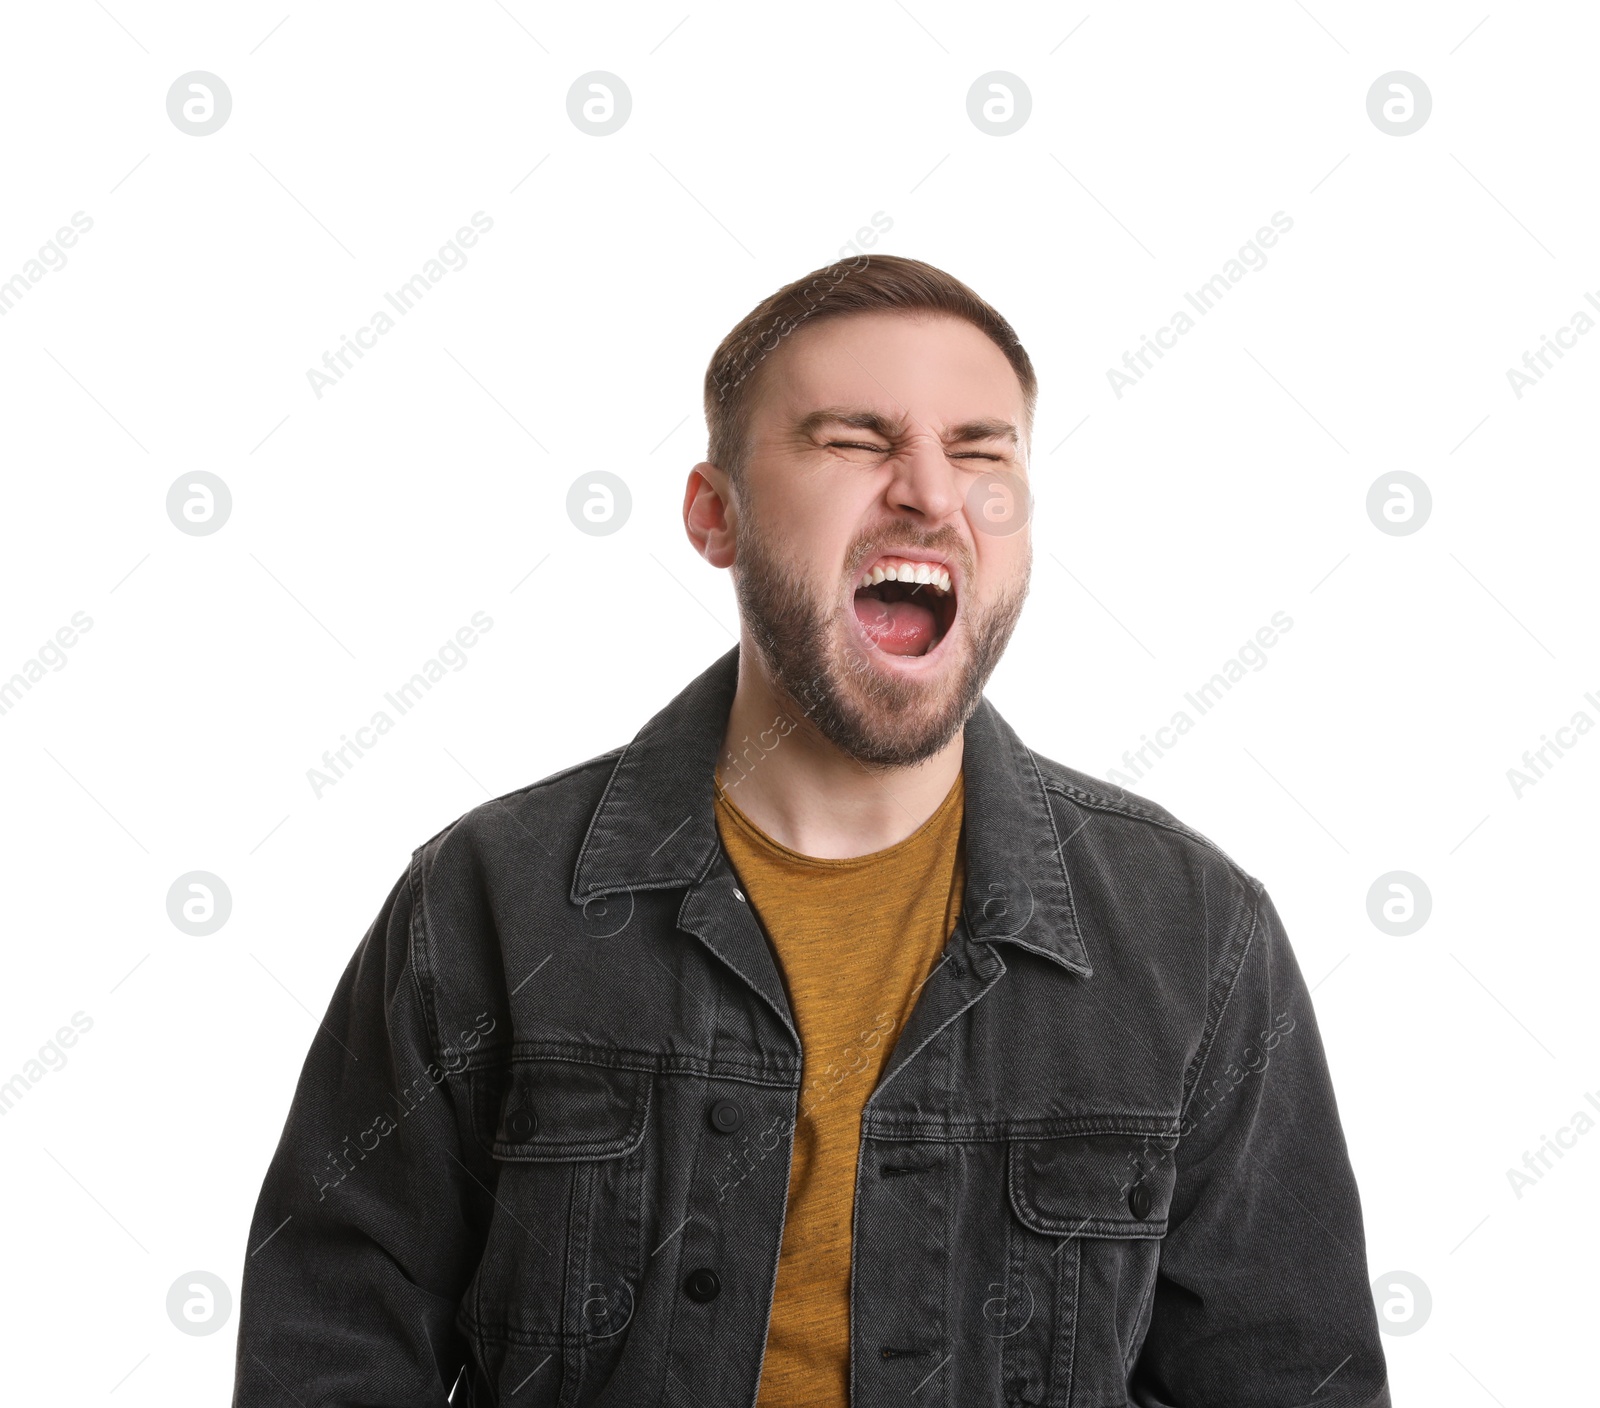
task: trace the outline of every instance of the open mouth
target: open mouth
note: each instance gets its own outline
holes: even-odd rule
[[[853,604],[856,618],[868,642],[885,653],[902,657],[923,657],[934,652],[952,628],[958,609],[955,577],[943,563],[887,555],[876,560],[857,581]]]

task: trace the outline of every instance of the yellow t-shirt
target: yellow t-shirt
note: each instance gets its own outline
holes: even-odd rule
[[[959,774],[948,796],[920,828],[892,847],[859,857],[831,859],[804,856],[772,840],[740,811],[719,782],[715,810],[720,838],[784,975],[802,1047],[802,1079],[780,1262],[756,1408],[848,1408],[851,1234],[862,1108],[874,1089],[922,984],[934,969],[959,916],[964,882],[962,778]]]

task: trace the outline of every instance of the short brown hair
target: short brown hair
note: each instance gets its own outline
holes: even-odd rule
[[[1030,437],[1037,396],[1037,379],[1030,359],[1009,322],[965,284],[929,263],[897,256],[861,254],[855,259],[817,269],[771,294],[747,314],[724,338],[709,363],[704,382],[704,403],[709,439],[707,458],[737,482],[749,450],[749,421],[756,401],[760,370],[785,337],[800,326],[850,314],[890,310],[941,313],[961,318],[985,333],[1008,358],[1022,389],[1025,408],[1024,437]]]

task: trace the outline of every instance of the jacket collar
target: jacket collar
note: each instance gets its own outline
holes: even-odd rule
[[[579,906],[599,897],[624,892],[696,886],[708,875],[723,854],[714,817],[713,774],[737,684],[737,645],[710,666],[646,724],[623,751],[591,821],[575,867],[571,898]],[[985,696],[965,725],[963,752],[966,874],[963,915],[974,939],[1017,943],[1086,978],[1092,975],[1063,852],[1067,838],[1060,837],[1037,761]]]

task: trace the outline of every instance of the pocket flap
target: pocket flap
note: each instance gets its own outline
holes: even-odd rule
[[[1169,1136],[1132,1134],[1099,1134],[1010,1141],[1008,1155],[1009,1196],[1016,1215],[1027,1226],[1046,1235],[1131,1238],[1163,1238],[1175,1183],[1175,1162]]]
[[[538,1059],[513,1061],[495,1113],[491,1151],[496,1158],[511,1160],[571,1160],[612,1158],[630,1153],[643,1140],[651,1101],[650,1073],[562,1060]]]

